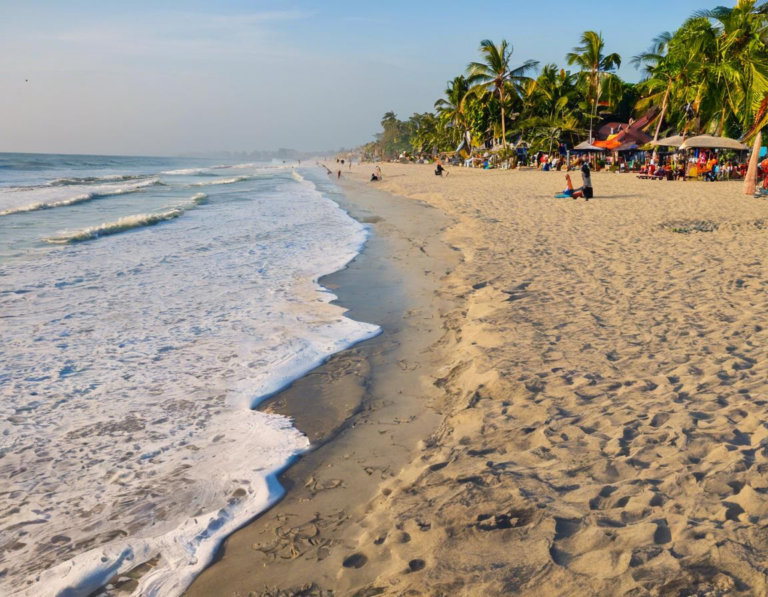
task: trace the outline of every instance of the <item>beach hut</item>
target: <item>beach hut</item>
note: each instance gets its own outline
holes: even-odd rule
[[[748,146],[743,144],[736,140],[724,137],[717,137],[709,135],[701,135],[686,139],[682,144],[679,149],[683,151],[699,149],[711,150],[718,149],[728,149],[743,152],[749,150]],[[688,160],[686,160],[686,178],[688,175]],[[700,175],[697,168],[695,174]]]

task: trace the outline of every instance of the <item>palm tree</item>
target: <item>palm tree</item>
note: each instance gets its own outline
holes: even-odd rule
[[[718,99],[719,114],[713,114],[713,119],[717,122],[718,134],[722,132],[729,114],[751,136],[767,123],[766,116],[762,115],[759,123],[755,117],[762,112],[762,107],[768,94],[768,55],[765,41],[768,36],[768,1],[758,5],[757,0],[738,0],[734,8],[719,7],[695,12],[691,20],[707,20],[712,27],[714,38],[710,44],[707,63],[703,69],[706,100]]]
[[[605,43],[601,33],[590,31],[585,31],[581,38],[581,45],[574,48],[566,57],[568,64],[578,66],[587,89],[587,104],[591,101],[592,107],[590,117],[590,142],[592,138],[593,122],[597,115],[597,108],[600,97],[607,84],[611,84],[612,72],[621,65],[621,57],[615,53],[604,55]]]
[[[526,74],[537,67],[537,62],[529,60],[519,67],[514,68],[510,66],[513,48],[505,39],[497,46],[490,40],[483,40],[480,45],[479,51],[484,61],[470,63],[467,68],[469,84],[474,86],[475,90],[482,92],[489,91],[497,95],[501,109],[501,130],[503,147],[507,148],[506,129],[506,100],[509,95],[519,95],[522,84],[526,81]]]
[[[639,84],[639,88],[644,97],[637,103],[637,108],[643,110],[655,105],[661,100],[661,110],[659,114],[653,140],[657,141],[671,101],[683,83],[690,66],[692,54],[678,51],[674,51],[673,41],[675,37],[667,31],[654,38],[652,47],[646,51],[634,57],[631,62],[637,68],[643,67],[645,71],[643,81]]]
[[[434,105],[441,119],[450,123],[454,130],[456,141],[463,136],[467,129],[466,108],[466,101],[469,91],[469,84],[464,76],[458,76],[447,83],[447,87],[445,91],[445,97],[436,101]]]
[[[383,116],[381,123],[382,128],[386,129],[391,128],[395,126],[399,123],[397,116],[393,111],[389,111]]]

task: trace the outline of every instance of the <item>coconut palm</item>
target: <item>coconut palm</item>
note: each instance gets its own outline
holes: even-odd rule
[[[611,73],[621,65],[621,57],[615,53],[604,55],[605,43],[601,33],[586,30],[581,37],[581,44],[565,56],[569,65],[580,67],[582,81],[586,88],[586,97],[587,103],[590,108],[590,141],[592,137],[593,124],[597,114],[598,102],[605,91],[614,91],[617,78]]]
[[[692,65],[695,54],[688,49],[680,48],[680,36],[665,32],[655,38],[651,47],[646,51],[634,57],[631,62],[637,68],[644,68],[644,77],[639,86],[642,97],[635,107],[643,112],[654,106],[661,104],[653,140],[658,140],[661,129],[673,101],[678,103],[682,101],[683,91],[689,84],[689,75],[693,70]]]
[[[445,122],[449,122],[453,130],[453,140],[456,141],[463,137],[468,127],[466,115],[466,100],[470,89],[469,84],[464,76],[458,76],[448,82],[444,98],[438,99],[435,103],[436,110],[440,118]]]
[[[709,10],[698,11],[692,16],[691,21],[706,20],[712,27],[713,37],[707,47],[706,60],[702,69],[703,81],[702,99],[708,101],[716,100],[716,105],[709,108],[719,108],[719,114],[713,114],[713,120],[717,122],[718,132],[722,132],[729,114],[743,129],[755,132],[767,123],[764,115],[758,122],[754,118],[759,113],[768,94],[768,51],[765,44],[768,34],[768,1],[758,4],[756,0],[737,0],[734,8],[719,7]]]
[[[536,68],[538,63],[529,59],[520,66],[512,68],[510,64],[514,48],[504,39],[498,46],[490,40],[482,40],[479,50],[484,62],[472,62],[467,66],[468,81],[476,91],[482,93],[488,91],[497,95],[500,107],[500,121],[503,147],[507,148],[506,129],[507,100],[511,96],[519,97],[522,86],[527,80],[526,74]]]

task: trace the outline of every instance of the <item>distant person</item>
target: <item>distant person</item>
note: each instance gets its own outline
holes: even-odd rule
[[[575,199],[579,198],[583,196],[583,189],[574,189],[570,175],[571,174],[566,174],[565,178],[567,187],[564,191],[556,196],[556,198],[570,198]]]
[[[382,179],[382,173],[380,168],[381,167],[377,165],[375,171],[377,178],[380,182]]]
[[[337,175],[337,179],[340,179],[341,177],[341,170],[338,170]]]
[[[344,159],[341,159],[340,162],[342,166],[344,165],[345,161]]]
[[[373,173],[372,173],[370,181],[373,182],[379,181],[380,179],[375,172]]]
[[[445,171],[445,169],[442,164],[438,161],[435,171],[435,175],[438,176],[442,176]]]
[[[582,159],[581,171],[582,179],[583,184],[581,189],[584,197],[587,201],[593,197],[593,188],[591,178],[591,171],[588,162]]]

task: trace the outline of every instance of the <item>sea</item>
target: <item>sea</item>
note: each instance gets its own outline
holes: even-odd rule
[[[351,320],[317,280],[346,266],[362,249],[370,232],[335,203],[337,188],[321,169],[292,163],[242,163],[199,159],[18,154],[0,154],[0,595],[87,597],[122,587],[121,593],[147,597],[178,597],[211,561],[221,540],[279,499],[278,473],[310,446],[307,439],[286,417],[258,412],[254,407],[339,351],[379,333],[378,326]]]

